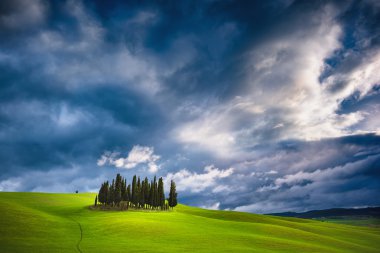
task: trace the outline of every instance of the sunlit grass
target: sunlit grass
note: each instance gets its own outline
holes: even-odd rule
[[[0,193],[0,246],[1,252],[78,252],[77,243],[82,252],[379,252],[380,228],[357,227],[303,219],[274,217],[261,215],[224,211],[213,211],[180,205],[172,211],[155,212],[133,211],[109,211],[91,210],[87,207],[92,205],[95,195],[90,193],[80,194],[11,193]],[[83,232],[81,242],[78,222],[81,226]]]

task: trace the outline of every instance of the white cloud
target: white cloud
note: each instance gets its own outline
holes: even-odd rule
[[[260,202],[252,204],[240,206],[234,208],[234,211],[248,212],[261,213],[267,213],[278,212],[278,210],[284,210],[287,206],[280,202],[263,201],[262,203],[260,200]]]
[[[127,157],[123,158],[124,157],[119,157],[121,153],[117,152],[111,152],[107,151],[98,159],[97,164],[99,166],[112,165],[118,168],[130,169],[134,168],[139,165],[145,164],[150,172],[154,173],[158,171],[159,167],[156,162],[159,160],[160,156],[154,154],[154,147],[149,147],[137,145],[132,148]]]
[[[375,70],[380,69],[380,53],[369,56],[367,61],[342,77],[337,74],[330,77],[321,83],[320,76],[327,67],[325,60],[331,56],[342,47],[340,40],[343,34],[341,26],[335,19],[340,10],[328,5],[320,12],[312,14],[315,22],[298,23],[298,27],[294,28],[291,33],[282,33],[278,36],[270,39],[259,45],[255,45],[246,56],[247,62],[241,71],[246,73],[246,78],[240,95],[220,105],[217,101],[212,105],[203,106],[203,112],[179,126],[173,131],[173,135],[176,140],[197,148],[206,150],[221,158],[244,158],[249,156],[248,148],[266,142],[275,142],[289,139],[314,140],[337,137],[358,133],[364,129],[356,130],[354,127],[370,118],[375,122],[365,126],[367,132],[378,131],[376,116],[359,111],[346,114],[337,114],[340,103],[354,92],[359,90],[363,96],[368,93],[374,85],[380,83],[380,72]],[[332,92],[331,88],[343,78],[346,83],[346,87],[338,92]]]
[[[213,188],[212,192],[215,193],[220,193],[225,192],[223,193],[228,193],[232,192],[234,188],[228,185],[217,185],[217,186]]]
[[[0,182],[0,191],[10,191],[8,192],[16,191],[20,190],[22,185],[21,184],[21,180],[17,178],[9,178]]]
[[[333,93],[333,98],[342,100],[341,99],[346,97],[352,94],[356,91],[360,91],[360,96],[362,97],[369,93],[374,85],[378,84],[380,80],[380,74],[378,70],[380,67],[380,52],[371,52],[371,55],[367,55],[366,61],[347,73],[342,74],[340,73],[331,76],[325,81],[326,88],[331,89],[336,85],[343,82],[345,85]]]
[[[220,158],[225,158],[242,157],[245,153],[244,148],[250,145],[256,141],[248,141],[251,136],[252,129],[256,129],[262,127],[264,122],[259,122],[255,119],[265,117],[265,108],[240,96],[238,96],[225,104],[216,104],[216,101],[213,105],[205,104],[203,110],[199,110],[201,113],[193,120],[179,125],[174,129],[173,134],[174,138],[183,143],[195,145],[197,149],[201,149],[210,151]],[[245,127],[249,125],[250,129]]]
[[[120,155],[120,153],[119,152],[115,152],[105,151],[97,161],[97,165],[100,166],[104,166],[108,164],[113,164],[116,159],[116,157]]]
[[[192,172],[186,169],[183,169],[175,173],[168,173],[165,177],[165,185],[170,185],[170,180],[174,180],[176,182],[178,191],[188,191],[196,193],[201,192],[209,188],[212,188],[217,191],[221,190],[218,184],[218,179],[226,178],[233,174],[234,169],[230,168],[225,170],[221,170],[211,165],[204,167],[204,173],[200,173]]]
[[[364,170],[370,167],[379,160],[380,156],[377,151],[374,155],[371,155],[364,159],[322,169],[318,169],[311,171],[306,171],[307,167],[303,170],[295,173],[284,175],[274,180],[268,184],[257,188],[255,193],[257,197],[253,203],[237,207],[235,210],[262,213],[285,211],[305,211],[302,209],[316,209],[325,208],[328,202],[330,207],[346,207],[350,207],[354,202],[368,203],[368,199],[363,201],[365,195],[363,192],[371,194],[377,190],[376,188],[366,188],[363,183],[367,184],[372,173]],[[336,190],[350,187],[350,191]],[[298,201],[302,199],[302,204]],[[342,198],[347,200],[342,202]]]
[[[212,210],[219,210],[220,204],[220,202],[217,202],[211,205],[209,205],[199,206],[202,208]]]
[[[340,154],[341,156],[347,155],[343,149],[336,151],[336,147],[334,147],[336,153],[328,154],[323,154],[325,152],[329,153],[329,149],[325,147],[321,153],[325,156],[322,156],[316,152],[313,157],[304,157],[305,160],[296,161],[288,160],[284,157],[277,160],[273,159],[273,163],[281,163],[290,164],[287,166],[292,167],[292,170],[287,170],[287,172],[294,171],[298,172],[283,175],[275,179],[268,185],[264,185],[256,189],[256,192],[276,191],[280,189],[285,192],[282,187],[291,188],[311,184],[327,184],[331,181],[336,180],[336,178],[351,176],[368,166],[369,163],[379,158],[379,155],[371,156],[371,154],[375,154],[379,152],[379,150],[372,150],[370,154],[363,153],[365,154],[360,153],[357,155],[369,155],[369,157],[363,160],[346,163],[340,166],[330,167],[322,169],[315,169],[311,171],[305,171],[316,166],[315,161],[320,161],[319,165],[326,163],[326,159],[328,164],[334,161],[329,159],[333,159]],[[354,147],[352,146],[347,149],[354,149]],[[272,174],[271,171],[265,174]],[[299,157],[303,155],[298,154]],[[255,175],[258,173],[251,173]]]
[[[367,167],[369,163],[375,161],[380,158],[379,154],[374,156],[370,156],[363,160],[348,163],[340,166],[332,167],[323,170],[319,169],[315,170],[316,171],[310,172],[300,171],[294,174],[289,174],[275,180],[274,183],[277,189],[284,185],[293,186],[300,184],[306,181],[310,181],[312,183],[322,183],[320,182],[326,183],[337,178],[343,177],[352,176],[363,168]]]

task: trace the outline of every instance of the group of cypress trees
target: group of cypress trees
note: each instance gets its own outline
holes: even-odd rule
[[[154,209],[167,210],[176,206],[177,204],[177,195],[175,182],[172,179],[170,189],[169,197],[166,201],[164,191],[164,185],[162,177],[160,177],[157,182],[156,175],[150,183],[147,177],[143,180],[134,175],[132,183],[127,185],[127,181],[119,174],[117,174],[116,178],[112,180],[111,184],[106,180],[101,186],[98,194],[95,199],[95,206],[97,206],[99,201],[101,205],[113,207],[119,207],[123,209],[135,208],[136,209]]]

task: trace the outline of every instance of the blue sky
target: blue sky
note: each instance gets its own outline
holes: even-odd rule
[[[176,180],[181,202],[202,207],[263,213],[286,211],[298,211],[336,207],[379,206],[380,178],[380,5],[376,0],[351,1],[143,1],[79,1],[7,0],[0,3],[0,191],[40,191],[53,192],[96,191],[102,181],[109,179],[120,173],[129,179],[134,174],[151,177],[155,175]]]

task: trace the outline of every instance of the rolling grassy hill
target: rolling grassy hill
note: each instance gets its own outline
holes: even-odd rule
[[[168,212],[140,211],[128,211],[124,212],[91,210],[87,206],[92,205],[95,195],[90,193],[80,194],[17,193],[16,193],[0,193],[0,252],[7,252],[379,252],[380,228],[357,227],[310,220],[259,215],[235,212],[206,210],[180,205],[174,211]]]

